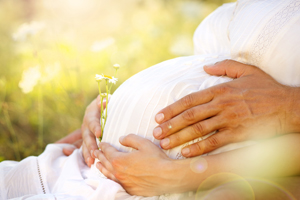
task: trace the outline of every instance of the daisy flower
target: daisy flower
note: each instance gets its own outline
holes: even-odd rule
[[[120,65],[118,64],[114,64],[113,66],[116,70],[120,68]]]
[[[116,84],[116,83],[118,80],[118,78],[112,77],[109,81],[109,83]]]
[[[104,79],[104,76],[102,75],[96,74],[95,77],[96,81],[100,81]]]
[[[103,75],[103,79],[107,81],[111,80],[113,77],[107,75]]]

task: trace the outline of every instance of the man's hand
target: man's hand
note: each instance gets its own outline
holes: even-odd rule
[[[218,131],[217,133],[200,142],[190,145],[182,150],[182,154],[186,157],[192,157],[206,153],[225,145],[250,139],[263,139],[286,133],[299,132],[300,124],[299,126],[300,119],[299,107],[296,103],[295,99],[299,98],[299,88],[294,88],[283,85],[277,82],[270,76],[258,68],[229,60],[226,60],[211,66],[205,66],[204,69],[208,74],[219,76],[227,76],[236,79],[189,95],[176,102],[160,111],[156,116],[156,120],[160,125],[154,129],[153,135],[157,139],[161,140],[161,146],[165,149],[170,149],[192,140],[206,135],[214,131]]]
[[[167,193],[171,191],[176,192],[180,192],[184,187],[179,176],[174,176],[174,174],[178,174],[178,168],[173,164],[171,159],[158,147],[150,141],[134,134],[131,134],[120,138],[120,143],[125,146],[137,149],[128,153],[120,152],[116,149],[107,143],[100,143],[100,150],[94,151],[94,155],[100,160],[96,166],[106,177],[120,183],[128,193],[132,195],[153,196]]]

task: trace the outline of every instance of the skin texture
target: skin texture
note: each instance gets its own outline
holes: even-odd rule
[[[230,60],[226,60],[210,66],[205,66],[204,70],[209,74],[217,76],[229,76],[235,80],[222,84],[197,92],[191,94],[183,98],[160,111],[156,116],[156,120],[159,125],[154,130],[153,134],[156,139],[161,140],[161,147],[167,150],[175,147],[197,138],[204,136],[216,130],[217,133],[200,142],[190,145],[182,150],[182,154],[186,157],[191,157],[203,154],[211,151],[230,143],[234,143],[244,141],[249,139],[253,140],[270,138],[287,133],[300,132],[300,109],[297,101],[300,97],[300,89],[283,85],[277,82],[270,76],[258,68],[240,63]]]
[[[96,157],[101,161],[97,166],[99,170],[109,178],[118,182],[125,188],[128,193],[145,196],[149,196],[171,192],[182,192],[192,190],[196,190],[199,185],[213,175],[225,172],[244,176],[273,178],[299,175],[299,134],[293,134],[283,135],[286,133],[295,132],[299,133],[300,111],[297,101],[300,97],[298,88],[293,88],[282,85],[257,68],[232,61],[225,61],[205,68],[206,72],[213,75],[226,75],[236,79],[228,83],[222,84],[202,91],[201,95],[189,97],[174,104],[161,111],[164,115],[164,119],[160,123],[164,134],[162,138],[170,138],[171,145],[185,143],[185,139],[177,135],[186,129],[191,130],[202,130],[194,133],[186,131],[183,137],[197,138],[214,130],[218,130],[215,139],[209,138],[199,143],[197,147],[190,146],[190,154],[185,154],[186,157],[196,156],[232,142],[237,142],[249,139],[261,139],[278,137],[257,145],[217,155],[204,157],[208,167],[206,171],[197,174],[191,168],[192,158],[184,160],[171,160],[156,146],[148,140],[132,135],[120,139],[120,143],[138,150],[130,153],[119,152],[107,143],[100,144],[101,151],[94,151],[96,147],[95,137],[96,127],[100,127],[98,115],[95,111],[95,107],[99,113],[97,101],[91,103],[86,112],[83,125],[85,131],[82,135],[85,147],[84,156],[88,164]],[[296,196],[299,192],[295,188],[295,184],[300,179],[297,177],[289,182],[284,177],[280,183]],[[241,194],[231,194],[238,190],[231,187],[224,186],[225,189],[212,194],[217,195],[228,195],[228,199],[234,199],[232,196]],[[180,116],[184,121],[180,124],[178,120],[170,129],[175,133],[165,132],[164,125]],[[268,193],[253,188],[255,195],[262,195],[262,200]],[[221,180],[215,180],[215,183],[205,187],[202,191],[211,190]],[[260,188],[260,184],[255,181],[249,181],[253,187]],[[183,119],[182,114],[191,109],[195,110],[184,115],[193,117]],[[207,124],[198,129],[191,129],[198,123]],[[213,126],[210,130],[208,121],[212,121],[220,127]]]
[[[131,147],[137,150],[129,153],[120,152],[112,146],[107,143],[100,143],[100,150],[96,150],[94,154],[101,161],[95,166],[107,177],[120,183],[129,194],[136,195],[147,196],[160,195],[166,193],[182,192],[199,190],[203,192],[210,190],[223,188],[221,193],[229,191],[234,193],[241,185],[246,190],[233,195],[244,195],[244,192],[248,193],[257,185],[263,185],[260,180],[264,178],[271,180],[276,177],[284,177],[300,175],[300,163],[298,162],[300,157],[300,134],[289,134],[262,142],[252,146],[219,154],[202,157],[198,157],[181,160],[175,160],[168,158],[164,152],[150,141],[139,136],[131,134],[119,139],[122,145]],[[295,195],[299,195],[299,191],[292,182],[281,184],[289,188],[288,190]],[[270,188],[277,189],[272,182]],[[299,182],[299,177],[293,181]],[[256,187],[256,192],[264,192],[257,189]],[[251,181],[253,186],[248,186]],[[197,168],[200,164],[203,167]],[[237,186],[232,188],[232,184]]]

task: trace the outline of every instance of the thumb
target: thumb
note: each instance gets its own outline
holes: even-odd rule
[[[238,78],[251,74],[251,71],[256,67],[248,65],[247,65],[231,60],[226,60],[210,65],[204,66],[204,68],[205,72],[211,75],[220,76],[227,76],[231,78]]]
[[[146,139],[134,134],[129,134],[129,135],[121,137],[120,136],[119,142],[124,146],[133,148],[137,150],[143,149],[142,148],[146,145],[147,145],[148,142],[151,142],[147,139]]]
[[[71,155],[76,148],[73,146],[66,146],[68,147],[64,147],[63,150],[64,155],[68,156]]]

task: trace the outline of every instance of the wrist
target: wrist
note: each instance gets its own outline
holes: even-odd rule
[[[205,157],[194,157],[196,158],[191,158],[179,160],[171,160],[169,164],[168,164],[170,173],[165,173],[168,174],[168,178],[170,181],[170,189],[167,193],[181,193],[191,191],[196,191],[200,185],[207,176],[209,169],[208,171],[207,163]],[[200,170],[196,170],[197,166],[201,168]]]

